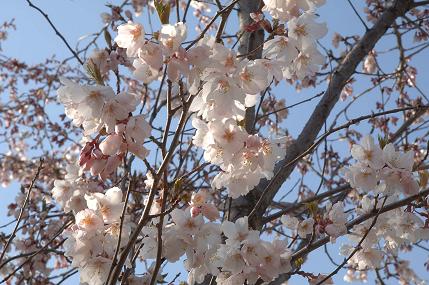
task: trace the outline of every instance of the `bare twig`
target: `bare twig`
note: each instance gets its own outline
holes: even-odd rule
[[[26,207],[29,202],[31,193],[34,185],[43,167],[43,159],[40,159],[39,165],[36,173],[30,184],[29,188],[28,188],[26,196],[23,204],[20,210],[20,212],[16,223],[14,229],[7,242],[0,256],[0,265],[8,248],[11,243],[15,237],[20,223],[23,218],[24,211]],[[1,265],[0,268],[1,269],[3,265]]]
[[[61,38],[61,39],[67,47],[69,50],[81,65],[84,65],[84,63],[79,57],[75,50],[72,49],[70,45],[65,38],[59,31],[50,19],[47,13],[46,13],[41,9],[33,4],[30,0],[26,0],[30,7],[34,8],[35,9],[40,12],[48,22],[49,24],[55,32],[56,35]]]

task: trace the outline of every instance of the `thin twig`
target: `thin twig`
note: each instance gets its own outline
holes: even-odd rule
[[[364,26],[366,30],[369,30],[369,28],[363,19],[360,15],[358,11],[356,9],[352,3],[351,0],[347,0],[353,10],[361,22]]]
[[[55,32],[58,37],[60,37],[69,50],[82,66],[84,63],[79,57],[77,53],[71,47],[65,38],[58,30],[52,22],[47,14],[41,9],[33,4],[30,0],[26,0],[30,7],[34,8],[35,9],[41,13],[48,22]]]
[[[368,229],[364,234],[357,245],[356,245],[354,250],[350,253],[348,257],[344,259],[344,261],[333,271],[323,279],[316,284],[316,285],[320,285],[322,284],[339,272],[343,267],[358,251],[362,249],[361,247],[366,238],[371,230],[375,225],[383,207],[387,199],[387,197],[385,197],[382,204]],[[376,199],[374,207],[374,212],[377,208],[377,201]]]
[[[20,210],[20,212],[16,223],[14,229],[7,242],[4,248],[0,257],[0,265],[8,248],[12,241],[15,237],[20,223],[23,217],[24,211],[26,207],[29,202],[31,193],[34,185],[43,167],[43,159],[40,159],[40,162],[36,173],[33,179],[32,180],[27,192],[24,202]],[[3,266],[0,266],[0,270],[1,268]]]
[[[424,109],[428,109],[429,106],[416,106],[414,107],[410,107],[398,108],[383,112],[376,113],[369,115],[362,116],[351,120],[350,121],[325,133],[318,139],[306,150],[286,164],[279,170],[280,173],[284,169],[294,164],[310,153],[327,137],[331,134],[343,129],[346,129],[353,125],[365,120],[372,119],[376,117],[382,116],[407,110],[417,109],[416,110]],[[269,190],[271,188],[271,184],[275,182],[272,179],[266,188],[265,188],[254,207],[249,215],[249,220],[257,213],[263,202],[266,194]]]

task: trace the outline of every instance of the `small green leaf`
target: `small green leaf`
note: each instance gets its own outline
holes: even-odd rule
[[[106,42],[110,49],[112,49],[112,39],[110,34],[107,28],[107,26],[104,30],[104,37]]]
[[[419,183],[420,187],[425,188],[427,187],[429,179],[429,173],[426,171],[420,171],[419,174]]]
[[[299,268],[304,262],[304,258],[301,257],[295,260],[295,266]]]
[[[378,140],[380,148],[382,149],[388,144],[388,140],[385,136],[384,138],[379,135],[378,136]]]
[[[181,190],[182,188],[183,182],[182,178],[179,178],[175,180],[174,185],[174,191],[177,192]]]
[[[315,216],[317,214],[318,208],[318,202],[316,201],[314,201],[310,203],[306,203],[306,205],[312,215]]]
[[[104,85],[104,81],[101,74],[99,67],[90,59],[85,65],[86,70],[90,78],[94,80],[97,84],[102,85]]]
[[[170,8],[170,3],[168,3],[164,4],[162,0],[155,0],[154,2],[156,10],[162,24],[169,24]]]
[[[241,121],[237,121],[237,125],[241,127],[245,127],[245,120],[239,120]]]

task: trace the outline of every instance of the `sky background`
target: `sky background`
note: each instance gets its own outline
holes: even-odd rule
[[[36,64],[55,54],[58,59],[64,59],[71,55],[62,42],[55,34],[45,19],[35,10],[29,7],[25,0],[1,0],[0,23],[14,18],[18,30],[9,32],[9,39],[2,45],[4,55],[18,58],[30,64]],[[104,26],[99,15],[103,12],[109,12],[109,8],[105,7],[105,1],[93,0],[35,0],[34,3],[45,11],[71,45],[75,47],[79,39],[98,31]],[[321,42],[330,48],[332,36],[334,32],[346,35],[360,35],[364,33],[364,28],[348,4],[346,0],[327,0],[327,4],[318,10],[322,21],[327,22],[329,33]],[[302,128],[311,111],[317,103],[317,99],[291,110],[286,123],[292,135],[296,136]],[[310,89],[299,92],[282,82],[276,92],[279,98],[286,98],[286,104],[290,105],[312,96],[324,90],[326,86],[322,84],[315,89]],[[309,262],[304,265],[303,269],[312,272],[330,273],[335,267],[328,260],[324,254],[322,249],[310,255]],[[18,185],[14,183],[5,189],[0,189],[0,225],[5,223],[11,219],[5,217],[4,208],[14,200]],[[370,95],[364,96],[349,113],[350,117],[357,117],[368,113],[368,106],[373,106],[375,99]],[[422,277],[428,276],[423,264],[428,256],[420,252],[409,256],[413,261],[415,271]],[[180,269],[179,265],[171,265],[163,273],[169,273],[169,281]],[[363,80],[354,86],[356,94],[369,87],[367,80]],[[334,245],[329,245],[332,255],[338,263],[343,259],[335,253],[340,240]],[[388,38],[376,47],[386,49],[393,44],[393,39]],[[335,279],[335,284],[348,284],[341,280],[345,272],[340,272]],[[338,146],[344,153],[348,153],[348,147],[346,143],[338,142]],[[303,279],[292,279],[289,284],[307,284]],[[386,66],[394,67],[395,62],[385,59],[381,62]],[[427,69],[422,68],[420,72],[420,78],[427,78],[428,73]],[[146,13],[136,19],[144,24],[147,22]],[[428,83],[423,80],[419,83],[421,89],[426,90]],[[64,284],[68,285],[77,284],[77,276]],[[188,39],[193,39],[192,26],[192,20],[187,28],[191,31]],[[360,9],[364,0],[353,0]],[[231,27],[237,27],[236,19],[227,24]],[[339,102],[337,109],[343,107],[349,102]],[[307,181],[309,185],[318,185],[319,179],[312,182]],[[422,58],[420,65],[427,63],[427,58]],[[117,4],[123,1],[110,1],[110,3]],[[385,284],[398,284],[395,280]],[[0,152],[6,151],[4,147],[0,146]],[[1,94],[2,99],[9,95]],[[362,130],[366,126],[358,126]],[[181,279],[187,275],[182,273]],[[294,181],[295,176],[289,180]]]

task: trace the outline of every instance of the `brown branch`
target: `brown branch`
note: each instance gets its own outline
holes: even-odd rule
[[[108,284],[110,278],[117,260],[117,258],[120,248],[122,236],[123,226],[124,221],[126,213],[126,210],[131,190],[134,186],[134,181],[135,177],[133,176],[134,177],[130,177],[126,194],[125,200],[120,219],[120,224],[118,240],[115,251],[110,270],[109,271],[105,284]],[[129,162],[129,167],[127,170],[127,176],[129,176],[129,171],[131,168],[131,163],[132,161]]]
[[[429,188],[419,193],[401,200],[388,205],[383,207],[378,211],[373,211],[369,213],[362,215],[351,221],[346,225],[348,230],[354,226],[360,224],[365,221],[379,214],[385,213],[400,207],[408,205],[409,203],[418,199],[426,197],[429,193]],[[292,255],[292,262],[306,255],[312,251],[322,246],[330,241],[329,236],[324,238],[320,239],[315,242],[307,248],[303,250],[299,250]]]
[[[261,227],[261,218],[263,214],[280,188],[293,171],[298,161],[297,158],[309,149],[314,142],[324,123],[327,119],[338,100],[343,88],[350,78],[354,73],[357,66],[374,47],[376,44],[398,17],[404,15],[412,6],[412,1],[408,0],[397,0],[390,4],[385,10],[371,29],[367,31],[334,71],[326,91],[307,122],[298,138],[289,147],[285,158],[276,165],[276,172],[270,183],[263,179],[258,186],[245,197],[246,201],[239,201],[244,211],[241,211],[241,215],[245,215],[250,212],[255,204],[254,197],[260,197],[262,192],[266,193],[251,223],[256,229]]]
[[[220,16],[224,13],[226,13],[231,9],[233,8],[236,3],[240,1],[241,0],[233,0],[229,5],[225,6],[222,10],[218,11],[204,29],[197,38],[190,43],[185,49],[188,50],[204,37],[207,32],[217,19]]]
[[[50,240],[41,248],[35,252],[25,259],[25,261],[17,267],[8,275],[3,279],[0,283],[1,284],[5,282],[15,275],[15,273],[19,271],[24,265],[31,261],[33,257],[45,251],[50,244],[55,241],[55,239],[63,233],[64,229],[65,229],[71,225],[72,225],[72,221],[68,220],[64,224]]]
[[[188,116],[188,111],[194,97],[190,95],[183,107],[181,116],[178,124],[176,130],[175,134],[170,145],[169,151],[166,154],[159,169],[154,178],[153,184],[149,192],[148,201],[145,207],[135,230],[131,235],[128,243],[122,251],[119,258],[118,262],[113,272],[109,285],[115,285],[117,281],[122,270],[122,267],[124,264],[141,231],[150,219],[149,213],[157,191],[157,187],[160,180],[160,176],[164,171],[167,167],[170,161],[179,142],[180,134],[184,127]]]
[[[411,107],[399,108],[387,111],[369,115],[362,116],[358,118],[350,120],[350,121],[325,133],[318,139],[309,147],[299,155],[284,166],[286,168],[295,164],[304,157],[309,154],[322,142],[331,134],[343,129],[347,129],[352,125],[356,124],[364,120],[372,119],[376,117],[383,116],[389,114],[400,112],[408,110],[415,109],[419,112],[422,109],[426,111],[429,107],[429,106],[418,106],[416,107]],[[262,206],[274,182],[272,180],[265,189],[260,196],[258,200],[253,209],[249,215],[249,219],[254,218],[257,213],[260,212]]]
[[[414,195],[398,201],[383,207],[377,210],[374,209],[372,212],[362,215],[351,221],[346,224],[347,229],[349,230],[355,226],[364,222],[367,220],[376,216],[406,205],[420,198],[423,199],[429,194],[429,187],[419,193]],[[297,251],[292,255],[291,264],[294,264],[295,261],[308,255],[309,253],[330,242],[330,237],[328,236],[318,240],[312,244],[309,245],[304,248]],[[288,274],[283,274],[278,278],[269,284],[281,284],[278,282],[282,282],[289,279],[292,273],[286,273]]]
[[[414,8],[425,5],[429,5],[429,1],[423,1],[419,2],[414,2],[412,5],[413,9]]]
[[[285,214],[287,214],[295,211],[299,209],[309,203],[311,203],[315,201],[319,201],[323,199],[342,192],[347,191],[352,189],[350,185],[346,183],[346,185],[327,191],[320,194],[290,205],[289,205],[284,209],[262,219],[263,224],[265,224],[279,218]]]
[[[158,273],[160,269],[161,265],[163,261],[162,257],[163,245],[163,241],[162,237],[164,221],[164,215],[163,215],[158,218],[160,219],[159,220],[157,226],[157,251],[156,256],[155,265],[151,274],[152,274],[150,282],[150,285],[155,285],[157,282]],[[167,176],[167,168],[164,172],[164,187],[162,195],[161,213],[165,212],[168,191]]]
[[[387,197],[385,197],[381,206],[368,229],[364,234],[358,243],[355,247],[355,249],[350,253],[348,257],[344,259],[344,260],[341,264],[337,266],[337,268],[328,275],[321,280],[315,285],[320,285],[322,284],[335,275],[340,271],[343,267],[358,251],[362,249],[361,247],[366,238],[369,234],[369,233],[375,225],[387,199]],[[376,211],[377,207],[377,202],[378,200],[376,199],[373,211]]]
[[[238,57],[242,57],[245,56],[249,59],[256,59],[262,57],[262,50],[264,42],[264,30],[260,27],[254,31],[247,31],[247,27],[255,22],[249,15],[260,10],[260,1],[254,0],[240,0],[239,3],[238,20],[239,18],[240,29],[242,32],[239,42],[238,53]],[[245,115],[245,128],[248,133],[251,134],[254,132],[254,127],[256,116],[255,107],[246,108]]]
[[[389,139],[389,142],[392,142],[396,140],[401,137],[402,133],[408,129],[412,124],[427,112],[427,109],[420,109],[412,116],[402,124],[394,134],[393,133]]]
[[[359,19],[367,31],[369,30],[369,28],[363,19],[360,15],[359,13],[351,1],[352,0],[348,0],[348,2],[352,9]]]
[[[324,95],[324,92],[321,92],[309,98],[293,104],[282,108],[277,109],[273,111],[269,112],[257,117],[256,121],[260,120],[261,119],[285,110],[287,110],[296,106],[312,101],[312,100],[321,96]]]

